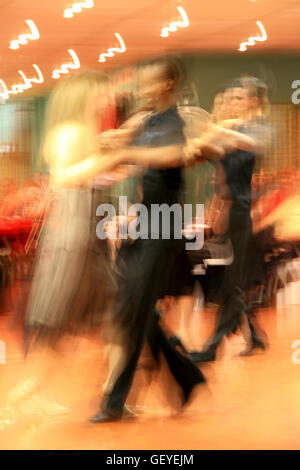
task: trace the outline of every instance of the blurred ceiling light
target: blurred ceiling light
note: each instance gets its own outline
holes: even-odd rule
[[[6,85],[4,81],[1,78],[0,81],[0,85],[2,88],[2,92],[0,89],[0,95],[1,99],[5,100],[9,98],[8,90]]]
[[[33,64],[33,67],[37,73],[37,78],[27,78],[23,71],[18,71],[21,76],[23,79],[24,83],[12,85],[11,90],[8,89],[5,83],[1,78],[0,81],[1,86],[2,84],[3,92],[0,91],[0,95],[4,100],[8,99],[10,94],[14,94],[22,93],[26,90],[32,87],[32,83],[36,83],[39,84],[44,82],[43,74],[39,68],[36,64]]]
[[[80,13],[82,10],[82,8],[90,8],[94,7],[94,1],[92,0],[85,0],[84,2],[80,2],[76,3],[73,4],[72,7],[65,9],[64,12],[63,16],[66,18],[72,18],[74,15],[74,13]]]
[[[249,37],[247,41],[246,42],[242,42],[240,45],[239,51],[243,52],[247,50],[247,46],[254,46],[256,42],[262,42],[267,40],[267,35],[265,29],[263,25],[260,21],[255,22],[258,26],[260,30],[261,34],[261,36],[257,36]]]
[[[61,69],[55,69],[52,74],[52,78],[57,79],[59,79],[61,74],[65,74],[69,72],[70,69],[79,69],[80,67],[80,62],[74,50],[68,49],[68,51],[71,56],[73,60],[73,63],[62,64],[60,68]]]
[[[177,7],[177,9],[181,16],[182,20],[182,21],[175,22],[171,22],[169,26],[162,29],[161,32],[160,36],[163,37],[167,37],[169,36],[169,32],[173,32],[177,31],[178,27],[183,28],[188,27],[190,23],[187,15],[185,11],[182,7]]]
[[[119,42],[121,47],[109,48],[107,52],[108,53],[103,53],[99,55],[99,59],[98,62],[104,62],[106,61],[106,57],[112,57],[115,55],[114,52],[123,53],[126,51],[126,46],[120,34],[116,33],[115,34]]]
[[[9,47],[12,49],[18,49],[20,45],[24,45],[28,43],[28,40],[36,40],[40,38],[40,35],[38,30],[35,24],[32,20],[25,20],[25,21],[29,27],[31,34],[23,34],[19,36],[17,40],[12,40]]]
[[[25,84],[27,85],[27,88],[29,88],[32,86],[31,83],[35,83],[39,84],[44,82],[44,80],[43,75],[39,67],[35,64],[32,65],[35,70],[36,70],[38,78],[34,78],[28,79],[22,71],[19,71],[19,72],[23,79]]]

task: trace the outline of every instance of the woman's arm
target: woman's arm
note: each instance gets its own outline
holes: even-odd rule
[[[211,129],[199,139],[192,139],[188,141],[186,145],[173,145],[149,148],[145,147],[128,147],[122,150],[124,160],[133,163],[146,167],[167,168],[172,167],[185,166],[210,159],[219,159],[224,157],[228,148],[236,148],[236,144],[232,136],[224,135],[224,130],[215,126]]]
[[[185,164],[186,158],[183,146],[171,145],[172,146],[155,147],[151,148],[143,147],[129,147],[122,150],[122,158],[129,163],[133,163],[145,167],[165,168],[181,166]]]
[[[56,168],[53,174],[52,180],[54,185],[59,186],[76,186],[85,185],[96,175],[110,171],[116,168],[123,161],[123,157],[120,152],[115,152],[108,154],[94,154],[80,162],[64,168]]]
[[[240,119],[232,119],[230,120],[225,120],[218,124],[218,127],[222,126],[221,127],[231,132],[226,133],[230,137],[235,138],[239,146],[238,148],[242,150],[255,152],[256,153],[265,153],[265,151],[269,150],[271,146],[273,138],[272,132],[272,128],[266,124],[253,121],[244,121]],[[243,133],[237,132],[237,128],[241,126],[245,126]]]
[[[99,173],[107,172],[113,169],[121,163],[122,159],[121,153],[117,151],[113,152],[107,151],[98,152],[94,150],[96,145],[95,136],[88,127],[72,122],[68,122],[54,129],[47,137],[45,142],[44,151],[45,157],[50,165],[51,173],[51,181],[54,186],[70,186],[87,185],[90,180]]]
[[[256,151],[256,148],[257,144],[256,139],[253,138],[247,135],[241,133],[232,129],[226,129],[224,127],[222,132],[221,130],[221,139],[223,134],[224,139],[228,139],[228,144],[232,143],[233,144],[235,148],[242,150],[251,152]]]
[[[189,140],[187,147],[189,154],[194,154],[197,160],[213,160],[217,161],[225,157],[227,153],[231,153],[238,149],[248,151],[255,151],[256,147],[256,143],[254,139],[239,132],[222,128],[222,127],[213,125],[204,135],[199,138]]]
[[[158,147],[127,147],[114,154],[118,163],[133,163],[145,167],[166,168],[191,165],[190,164],[203,161],[209,159],[219,160],[225,156],[226,152],[239,148],[250,150],[254,145],[253,139],[237,132],[226,130],[217,126],[212,126],[208,132],[198,139],[193,139],[186,145],[174,145]]]

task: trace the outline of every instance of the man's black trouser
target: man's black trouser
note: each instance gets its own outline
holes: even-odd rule
[[[252,223],[250,211],[238,208],[233,205],[231,209],[229,223],[229,230],[228,234],[232,242],[234,259],[231,265],[226,268],[225,275],[221,290],[221,300],[222,304],[217,313],[215,331],[213,338],[209,342],[209,348],[214,349],[220,343],[224,336],[228,335],[236,330],[240,323],[242,314],[246,312],[247,308],[244,292],[247,265],[245,264],[250,261],[247,256],[247,252],[252,231]],[[248,317],[252,338],[256,340],[256,335],[253,326]]]
[[[161,351],[165,357],[171,372],[175,379],[182,389],[184,395],[188,394],[197,383],[205,382],[203,375],[196,365],[187,357],[176,349],[169,341],[159,324],[159,316],[155,310],[156,301],[162,297],[167,287],[170,274],[175,267],[174,264],[177,257],[178,250],[182,249],[182,240],[145,240],[139,239],[132,245],[128,249],[124,256],[125,269],[115,313],[115,318],[118,325],[124,332],[126,345],[129,352],[126,365],[116,381],[112,391],[105,404],[105,409],[109,414],[120,416],[133,380],[134,374],[145,340],[147,341],[156,360],[157,360]]]

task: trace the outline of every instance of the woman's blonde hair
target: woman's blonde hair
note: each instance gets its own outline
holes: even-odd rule
[[[105,93],[105,87],[108,82],[108,78],[105,74],[93,70],[87,71],[77,73],[62,81],[56,86],[51,95],[47,106],[45,124],[46,133],[56,126],[69,121],[76,121],[79,123],[85,123],[87,118],[88,107],[99,94],[99,88],[103,87],[103,97]]]
[[[101,92],[103,95],[103,110],[105,106],[104,99],[107,93],[108,87],[108,78],[105,74],[92,70],[82,71],[60,81],[54,89],[47,104],[44,129],[44,136],[42,149],[43,157],[47,164],[51,166],[55,155],[55,140],[52,138],[56,130],[66,125],[72,125],[85,130],[77,136],[78,146],[77,151],[73,147],[74,159],[77,161],[84,157],[82,149],[88,145],[92,145],[97,132],[97,120],[95,114],[95,104],[101,97]],[[89,140],[89,142],[84,141]]]

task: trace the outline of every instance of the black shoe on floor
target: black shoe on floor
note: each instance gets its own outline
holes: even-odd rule
[[[253,348],[256,349],[258,348],[262,350],[266,350],[267,346],[264,342],[258,339],[254,341],[253,342]]]
[[[211,362],[215,360],[215,352],[211,350],[207,350],[199,352],[195,351],[193,352],[189,355],[192,360],[197,363],[206,362]]]
[[[253,345],[248,346],[242,351],[239,354],[239,356],[251,356],[254,352],[256,349],[260,349],[264,351],[266,348],[265,344],[261,341],[260,340],[256,340],[251,344]]]
[[[176,350],[176,347],[179,347],[184,353],[188,355],[188,352],[182,343],[179,337],[175,335],[169,338],[169,342]]]
[[[207,386],[206,384],[206,380],[202,373],[200,369],[197,368],[198,374],[197,380],[195,380],[194,384],[189,386],[188,388],[182,388],[183,395],[182,402],[182,408],[183,408],[187,405],[190,400],[191,396],[192,396],[194,391],[197,386],[202,385],[203,387],[203,385]]]
[[[113,422],[121,420],[122,415],[112,415],[105,411],[100,411],[94,416],[89,419],[90,422],[93,423],[100,423]]]
[[[182,408],[182,409],[187,405],[190,399],[192,392],[194,389],[194,387],[190,388],[192,389],[187,390],[183,390],[182,405],[181,404]]]

